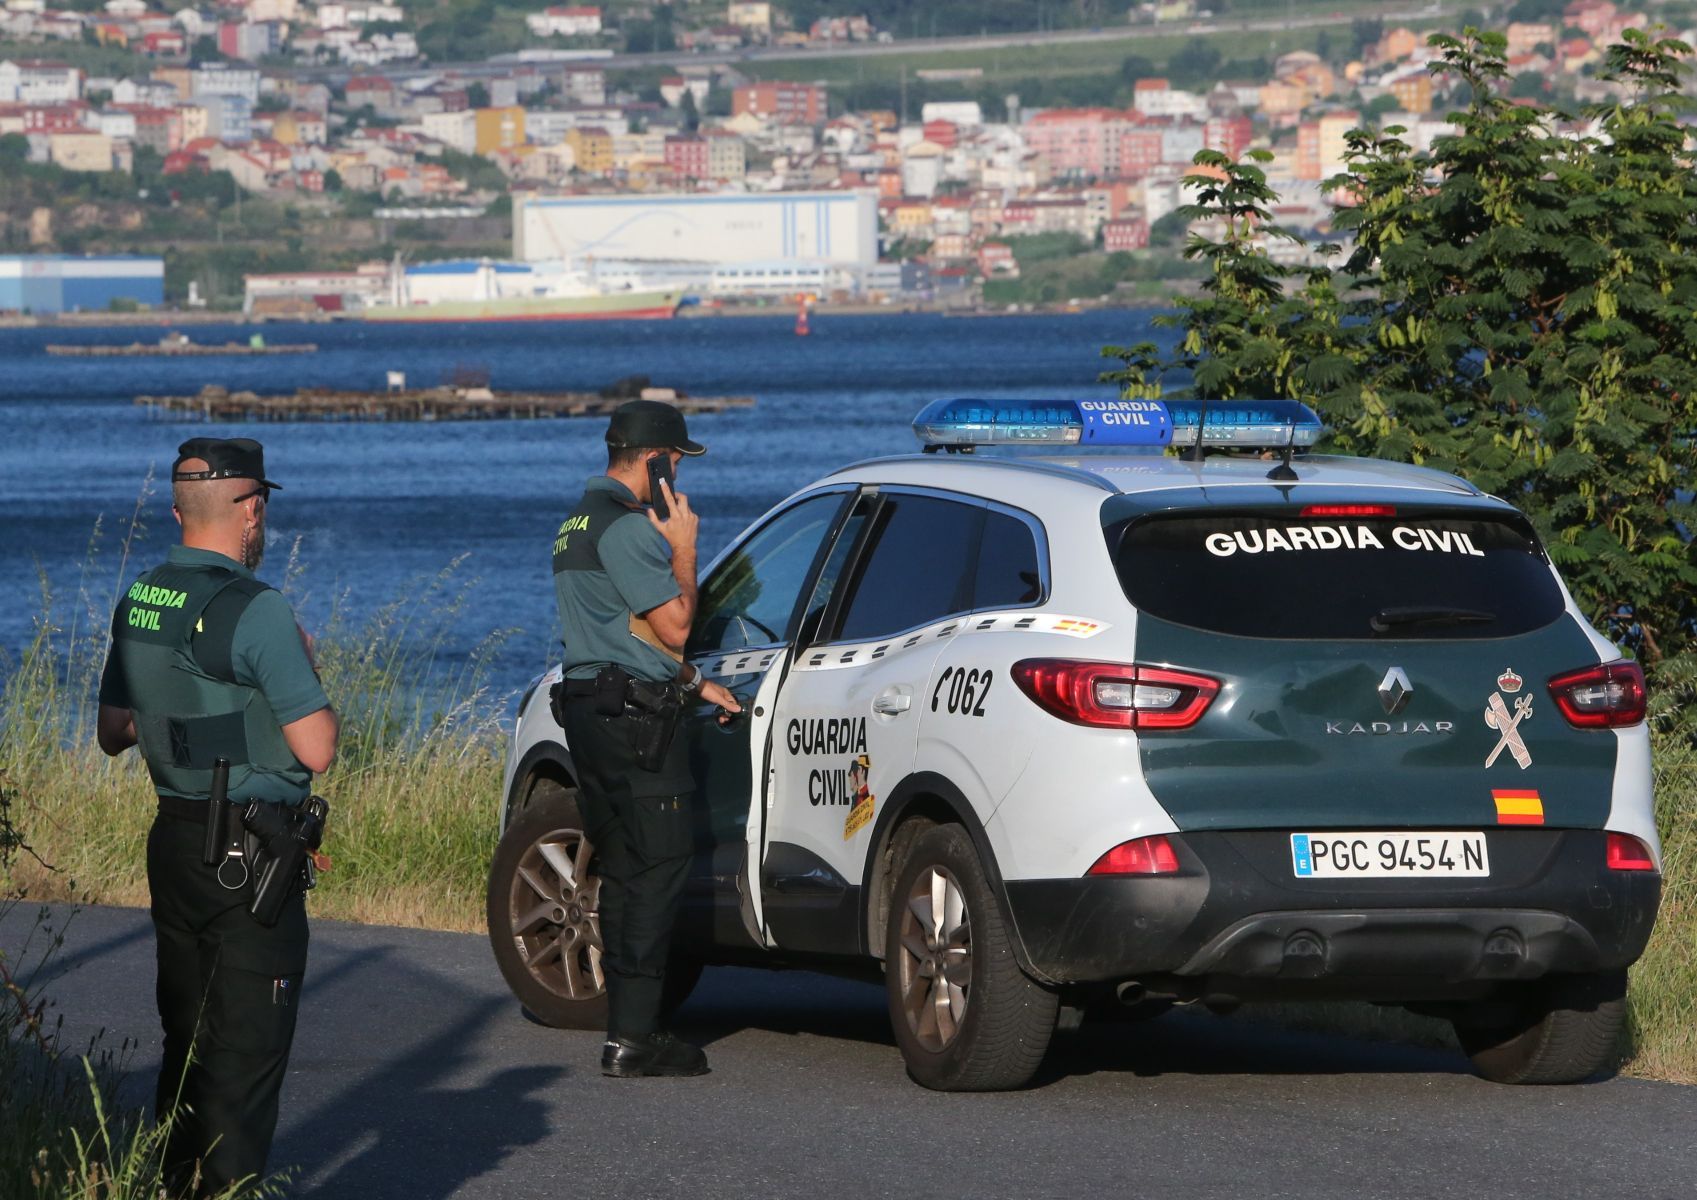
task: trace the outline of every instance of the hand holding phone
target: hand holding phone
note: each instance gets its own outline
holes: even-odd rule
[[[670,507],[667,496],[673,481],[673,474],[670,454],[660,453],[647,460],[647,467],[651,499],[650,503],[657,518],[663,522],[670,518]],[[666,487],[661,486],[663,480]]]

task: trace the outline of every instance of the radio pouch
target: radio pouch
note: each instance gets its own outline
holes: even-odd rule
[[[594,694],[595,710],[598,715],[610,717],[623,715],[625,711],[626,688],[631,679],[626,672],[615,666],[605,666],[597,673],[594,680],[595,688]]]

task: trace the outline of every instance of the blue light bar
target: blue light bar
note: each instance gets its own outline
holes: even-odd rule
[[[1319,418],[1306,404],[1290,400],[1228,401],[1102,400],[986,400],[961,398],[935,401],[925,407],[913,421],[915,433],[926,448],[1020,445],[1158,447],[1195,445],[1200,430],[1202,444],[1251,449],[1310,448],[1324,430]]]

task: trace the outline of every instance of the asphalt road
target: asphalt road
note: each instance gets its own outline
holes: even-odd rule
[[[598,1035],[553,1031],[527,1022],[505,990],[483,937],[318,922],[273,1165],[296,1167],[295,1195],[420,1200],[454,1197],[757,1197],[801,1195],[1301,1197],[1680,1198],[1697,1195],[1697,1089],[1622,1080],[1565,1089],[1507,1089],[1472,1079],[1457,1056],[1311,1035],[1276,1034],[1247,1021],[1172,1015],[1144,1025],[1087,1027],[1060,1039],[1035,1087],[1012,1095],[937,1095],[906,1080],[886,1027],[881,989],[810,974],[711,969],[677,1021],[680,1031],[706,1043],[715,1071],[704,1079],[612,1081],[597,1074]],[[151,931],[143,911],[93,908],[74,915],[51,968],[51,993],[74,1041],[104,1027],[109,1042],[129,1035],[141,1042],[128,1092],[138,1104],[156,1064]],[[0,946],[15,951],[31,913],[0,923]]]

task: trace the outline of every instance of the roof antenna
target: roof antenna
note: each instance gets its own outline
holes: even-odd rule
[[[1288,423],[1287,443],[1283,449],[1281,463],[1270,470],[1267,474],[1268,479],[1280,482],[1297,482],[1300,477],[1294,470],[1292,463],[1296,425],[1294,419]]]
[[[1181,457],[1187,461],[1199,463],[1204,461],[1203,442],[1208,409],[1208,397],[1204,395],[1200,397],[1200,406],[1195,444]]]

